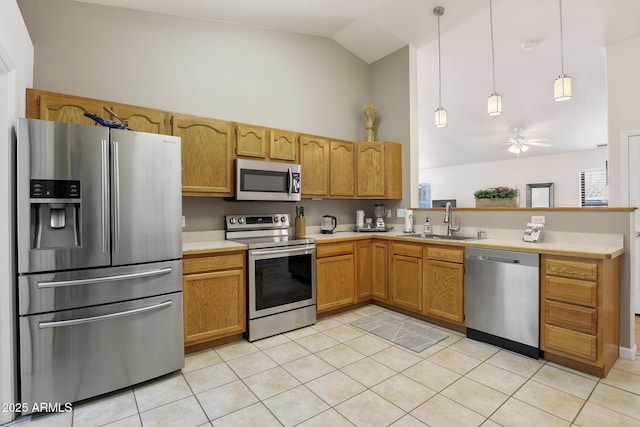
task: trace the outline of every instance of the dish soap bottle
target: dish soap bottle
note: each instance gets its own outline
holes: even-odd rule
[[[423,233],[421,233],[425,236],[430,235],[432,235],[432,226],[430,222],[429,223],[429,218],[427,217],[425,222],[424,224]]]

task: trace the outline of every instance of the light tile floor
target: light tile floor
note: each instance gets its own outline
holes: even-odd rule
[[[316,325],[252,343],[241,341],[187,355],[185,368],[181,371],[124,390],[76,404],[72,412],[19,419],[14,425],[83,427],[96,425],[119,426],[368,426],[555,426],[640,426],[640,362],[619,359],[607,378],[601,379],[542,360],[535,360],[483,343],[470,340],[455,331],[443,330],[450,338],[418,354],[392,344],[348,325],[351,321],[386,309],[370,305],[318,321]]]

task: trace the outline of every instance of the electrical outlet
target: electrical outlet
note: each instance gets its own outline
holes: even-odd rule
[[[387,210],[387,217],[388,219],[392,218],[392,212],[389,208],[389,210]]]
[[[406,210],[404,209],[397,209],[397,216],[398,218],[402,218],[406,216],[405,215]]]
[[[184,228],[186,225],[186,220],[184,214],[182,217],[182,227]]]
[[[531,216],[531,221],[532,223],[541,224],[545,224],[545,216]]]

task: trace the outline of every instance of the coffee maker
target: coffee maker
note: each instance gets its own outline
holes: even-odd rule
[[[387,212],[387,210],[384,204],[374,204],[374,214],[376,218],[375,224],[375,228],[380,229],[384,229],[385,227],[384,217],[386,216]]]

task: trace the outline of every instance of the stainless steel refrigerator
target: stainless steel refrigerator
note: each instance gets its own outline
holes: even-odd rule
[[[27,413],[39,409],[38,405],[74,402],[132,385],[184,367],[183,334],[181,204],[181,145],[177,137],[92,126],[19,118],[18,127],[16,197],[17,209],[19,362],[21,398]]]

